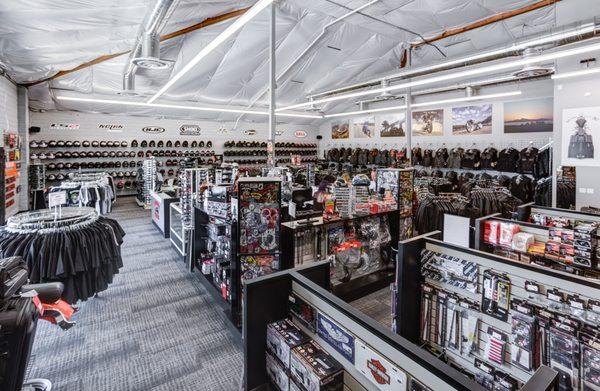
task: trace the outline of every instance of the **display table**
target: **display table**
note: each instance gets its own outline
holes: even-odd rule
[[[170,203],[177,202],[178,198],[169,196],[169,195],[163,192],[156,192],[152,191],[150,194],[151,198],[151,218],[153,223],[163,235],[164,238],[170,238]]]

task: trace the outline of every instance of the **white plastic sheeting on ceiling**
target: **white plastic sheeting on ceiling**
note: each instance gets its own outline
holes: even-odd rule
[[[332,26],[314,48],[278,82],[278,106],[300,102],[309,93],[363,80],[398,68],[404,47],[419,39],[413,32],[429,37],[446,29],[466,24],[501,12],[531,4],[526,0],[382,0]],[[154,0],[10,0],[0,2],[0,63],[17,82],[26,83],[47,78],[62,70],[70,69],[101,56],[130,50],[147,9],[154,4]],[[208,56],[164,95],[164,100],[182,104],[208,104],[246,106],[261,95],[268,83],[268,51],[269,13],[263,12]],[[139,114],[152,114],[154,109],[72,102],[57,102],[52,97],[60,95],[123,99],[116,94],[122,89],[122,76],[127,54],[30,88],[31,108],[36,109],[57,109]],[[278,2],[277,31],[277,69],[279,74],[317,37],[326,24],[369,1],[363,0],[282,0]],[[551,28],[554,23],[554,6],[550,6],[508,20],[437,42],[439,48],[449,58]],[[175,60],[174,68],[161,71],[139,71],[136,80],[136,91],[150,96],[201,49],[234,20],[229,20],[161,43],[161,58]],[[163,30],[164,34],[195,24],[205,19],[252,5],[254,1],[224,0],[182,0]],[[431,46],[424,46],[415,52],[413,64],[442,60],[440,52]],[[219,120],[233,120],[237,115],[213,113],[189,114]],[[267,103],[265,94],[255,107],[264,108]],[[340,108],[343,104],[331,104],[328,109]],[[181,115],[174,110],[170,115]]]

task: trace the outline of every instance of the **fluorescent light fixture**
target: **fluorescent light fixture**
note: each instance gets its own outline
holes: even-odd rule
[[[147,103],[152,103],[163,94],[188,72],[204,58],[243,27],[247,23],[264,9],[271,4],[275,0],[260,0],[237,19],[212,41],[198,52],[194,58],[188,63],[174,76],[154,95],[149,99]]]
[[[433,71],[490,57],[494,57],[506,53],[519,51],[529,47],[534,47],[561,40],[595,32],[596,27],[595,23],[586,23],[577,28],[549,34],[541,37],[535,38],[494,50],[479,53],[451,60],[407,70],[384,76],[383,79],[387,80],[403,77],[408,77],[413,74]],[[379,78],[370,80],[366,82],[343,87],[344,88],[360,87],[362,85],[380,82],[383,78]],[[342,88],[321,92],[311,95],[313,98],[324,95],[334,93]]]
[[[457,79],[520,67],[525,65],[543,62],[572,56],[600,50],[600,43],[596,43],[588,45],[541,55],[533,57],[529,57],[486,66],[472,69],[444,74],[439,76],[435,76],[382,88],[368,90],[334,96],[292,105],[278,109],[277,111],[288,110],[308,106],[314,104],[319,104],[359,97],[368,95],[379,94],[383,92],[406,89],[410,87],[414,87]]]
[[[346,112],[341,113],[329,114],[324,115],[324,118],[330,118],[344,116],[362,114],[368,114],[372,113],[390,111],[399,110],[403,110],[407,109],[407,108],[406,104],[402,106],[398,106],[382,108],[375,109]]]
[[[191,106],[168,104],[151,103],[132,101],[115,100],[107,99],[84,98],[76,97],[58,96],[57,99],[64,101],[73,101],[95,103],[111,104],[129,106],[145,107],[158,108],[179,109],[208,112],[218,112],[242,114],[264,115],[268,116],[270,112],[264,111],[257,111],[241,109],[234,109],[214,107],[207,107]],[[324,118],[320,115],[300,114],[289,113],[278,113],[277,116],[304,118],[313,118],[317,119]]]
[[[416,103],[411,104],[411,108],[417,108],[421,107],[445,105],[446,104],[462,102],[491,99],[521,95],[522,91],[512,91],[510,92],[498,93],[456,98],[435,101]],[[329,118],[362,114],[368,114],[378,112],[401,110],[407,109],[406,105],[398,106],[368,110],[364,110],[330,114],[324,115],[324,118]]]
[[[481,95],[473,95],[475,96],[457,98],[449,99],[434,101],[417,103],[413,103],[410,107],[417,108],[431,106],[436,106],[448,104],[452,103],[465,102],[480,100],[492,99],[506,97],[522,95],[522,91],[512,91],[510,92],[500,93]]]
[[[552,75],[551,78],[554,79],[560,79],[576,77],[580,76],[584,76],[593,74],[600,73],[600,67],[596,67],[592,68],[576,71],[557,74]]]

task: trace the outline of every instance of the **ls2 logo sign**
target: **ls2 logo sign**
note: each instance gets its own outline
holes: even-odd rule
[[[145,127],[141,130],[145,133],[154,134],[159,134],[165,132],[165,128],[153,126],[146,126],[148,127]]]
[[[200,126],[196,125],[182,125],[180,128],[180,135],[194,136],[198,136],[201,135],[201,130]]]
[[[298,130],[294,132],[294,136],[297,138],[306,138],[307,136],[307,132],[302,130]]]

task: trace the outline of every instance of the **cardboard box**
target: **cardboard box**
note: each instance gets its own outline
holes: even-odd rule
[[[271,383],[275,385],[279,391],[290,391],[290,381],[288,375],[286,371],[280,364],[278,360],[271,355],[272,354],[266,353],[266,367],[268,376]]]
[[[332,357],[317,344],[314,342],[310,342],[293,349],[290,361],[290,377],[300,388],[306,391],[343,391],[343,367]]]
[[[288,319],[284,319],[270,324],[267,327],[267,350],[275,356],[281,363],[285,369],[289,369],[290,357],[292,349],[309,341],[311,339],[301,331]]]

